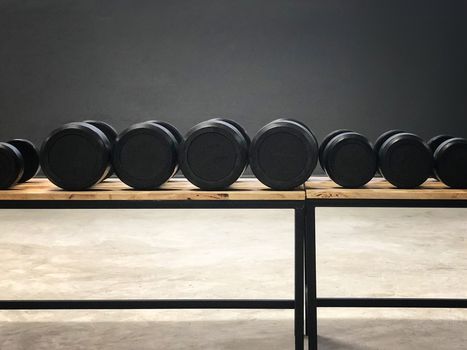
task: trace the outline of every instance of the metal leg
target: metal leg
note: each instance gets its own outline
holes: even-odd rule
[[[308,316],[307,318],[309,306],[308,301],[308,276],[307,278],[308,271],[307,273],[309,261],[308,255],[306,251],[307,243],[307,234],[305,234],[304,241],[304,273],[305,271],[304,278],[304,295],[305,305],[304,326],[304,330],[305,336],[308,336],[309,325],[308,324]],[[307,224],[306,219],[305,218],[305,228]]]
[[[304,346],[304,324],[303,320],[304,312],[304,247],[305,223],[305,215],[304,209],[295,209],[295,313],[294,317],[295,341],[295,350],[303,350]]]
[[[307,269],[306,264],[307,266],[306,257],[306,252],[305,255],[305,278],[304,291],[305,307],[304,326],[304,330],[305,336],[308,336],[309,325],[308,324],[308,317],[307,317],[309,305],[308,302],[308,290],[307,283],[308,285],[306,274],[307,273],[306,270]],[[305,242],[305,247],[306,245],[306,240]]]
[[[306,229],[305,238],[306,244],[305,248],[306,274],[307,298],[306,323],[308,338],[308,350],[318,350],[317,317],[317,300],[316,285],[317,281],[316,276],[316,251],[315,222],[315,207],[307,203],[306,208]]]

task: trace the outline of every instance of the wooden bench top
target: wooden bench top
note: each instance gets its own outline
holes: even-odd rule
[[[57,187],[46,179],[36,178],[7,190],[0,190],[0,200],[136,200],[141,201],[166,200],[292,200],[317,199],[401,199],[430,200],[467,200],[467,190],[449,188],[437,181],[431,179],[418,189],[397,189],[383,179],[375,178],[363,188],[355,189],[347,189],[340,187],[325,177],[313,177],[304,186],[291,191],[278,191],[269,189],[254,178],[243,178],[239,180],[228,189],[220,191],[206,191],[200,190],[186,180],[179,178],[170,180],[159,189],[150,191],[138,191],[132,189],[116,179],[109,179],[86,191],[65,191]]]
[[[57,187],[46,179],[39,178],[35,178],[26,183],[21,184],[7,190],[0,190],[0,200],[144,200],[150,201],[155,200],[304,200],[305,196],[304,185],[292,191],[275,191],[268,188],[255,179],[251,178],[242,178],[226,190],[218,191],[202,191],[197,188],[184,179],[173,179],[164,184],[160,189],[149,191],[139,191],[132,189],[117,179],[109,179],[86,191],[65,191]]]
[[[306,190],[306,199],[380,199],[425,200],[467,200],[467,190],[459,189],[452,189],[437,181],[430,179],[420,187],[415,189],[397,189],[385,180],[381,178],[376,178],[371,181],[365,187],[357,189],[347,189],[340,187],[327,178],[321,177],[317,178],[312,178],[305,184]]]

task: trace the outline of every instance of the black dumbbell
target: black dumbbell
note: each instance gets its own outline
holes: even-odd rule
[[[41,165],[44,173],[52,183],[66,190],[85,190],[104,180],[109,175],[111,164],[110,160],[111,154],[111,143],[105,134],[98,128],[88,123],[82,122],[72,122],[64,125],[52,132],[43,143],[41,149]]]
[[[322,158],[322,155],[324,151],[325,146],[328,144],[331,139],[338,135],[342,133],[348,132],[352,132],[352,130],[344,129],[340,129],[332,132],[325,136],[325,138],[324,138],[319,146],[319,163],[322,169],[325,171],[324,167],[323,166],[324,162]]]
[[[433,154],[434,154],[437,148],[444,142],[450,139],[454,138],[454,136],[446,135],[438,135],[433,137],[427,142],[427,143],[430,148],[431,149]]]
[[[448,135],[439,135],[432,137],[427,143],[431,150],[433,154],[434,154],[437,148],[444,142],[455,137]],[[432,175],[435,179],[439,180],[434,170],[433,171]]]
[[[398,129],[394,129],[385,132],[378,137],[375,141],[374,146],[373,146],[375,154],[379,157],[379,151],[382,145],[386,140],[394,135],[401,133],[404,133],[405,131]],[[377,170],[377,174],[380,174],[379,167]]]
[[[467,139],[463,138],[451,138],[446,140],[437,147],[434,154],[435,164],[435,173],[437,178],[449,187],[456,188],[467,188]]]
[[[34,143],[28,140],[24,139],[16,139],[6,142],[11,145],[18,149],[22,156],[24,161],[24,169],[23,174],[20,179],[18,183],[22,183],[26,182],[32,178],[38,173],[40,166],[39,153]]]
[[[143,190],[148,190],[158,188],[173,176],[178,171],[178,154],[179,144],[182,140],[182,136],[174,126],[166,122],[158,121],[149,121],[132,125],[121,133],[116,140],[112,153],[112,163],[116,174],[125,184],[136,189]]]
[[[320,147],[320,152],[319,157],[321,166],[326,173],[334,182],[343,187],[352,188],[358,188],[368,183],[374,176],[377,170],[378,163],[376,154],[373,149],[373,147],[366,137],[358,133],[345,130],[339,130],[333,132],[326,137]]]
[[[419,186],[425,182],[432,173],[434,164],[433,155],[427,143],[423,141],[420,137],[414,134],[401,132],[394,134],[385,140],[381,145],[378,153],[380,173],[385,177],[385,179],[398,188],[414,188]]]
[[[15,139],[5,143],[0,143],[0,189],[7,189],[19,183],[24,183],[36,175],[39,169],[39,157],[37,149],[33,143],[24,139]]]
[[[317,164],[318,156],[318,143],[312,131],[304,124],[295,120],[289,119],[278,119],[269,123],[258,131],[251,143],[250,152],[250,165],[253,172],[258,179],[264,184],[272,189],[285,190],[292,189],[303,184],[311,175]]]
[[[117,131],[111,125],[107,123],[102,121],[92,120],[86,120],[85,123],[88,123],[96,127],[102,131],[107,137],[110,143],[112,148],[114,144],[118,135]],[[111,177],[114,173],[112,166],[110,170],[106,178],[107,178]]]
[[[237,123],[231,120],[222,118],[215,118],[199,123],[189,130],[184,140],[181,145],[179,155],[179,162],[181,170],[186,178],[193,184],[201,189],[208,190],[224,189],[228,187],[236,181],[244,172],[248,164],[248,149],[250,140],[244,129]]]
[[[376,140],[374,144],[374,150],[377,155],[379,154],[379,150],[386,140],[393,136],[397,134],[403,133],[406,131],[398,129],[394,129],[385,132],[379,136]]]
[[[243,126],[237,122],[233,120],[225,118],[213,118],[210,120],[225,122],[230,124],[236,128],[243,136],[247,143],[248,147],[250,146],[251,141],[249,136]]]

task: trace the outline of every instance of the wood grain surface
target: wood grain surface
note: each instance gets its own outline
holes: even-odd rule
[[[356,189],[347,189],[340,187],[327,178],[317,177],[319,178],[312,178],[305,184],[306,190],[306,195],[307,199],[403,199],[426,200],[467,200],[467,190],[459,189],[452,189],[446,186],[441,182],[430,179],[417,189],[398,189],[382,178],[376,178],[371,181],[365,187]]]
[[[206,191],[200,190],[184,179],[172,179],[157,190],[145,191],[134,190],[116,179],[109,179],[98,185],[86,191],[66,191],[59,188],[46,179],[36,178],[7,190],[0,190],[0,200],[304,200],[306,188],[306,199],[404,199],[427,200],[467,200],[467,190],[449,188],[440,182],[430,179],[420,187],[415,189],[398,189],[383,179],[375,178],[363,188],[355,189],[347,189],[340,187],[326,177],[312,177],[305,185],[291,191],[278,191],[269,189],[254,178],[243,178],[239,180],[228,189],[219,191]]]
[[[109,179],[86,191],[66,191],[59,188],[46,179],[39,178],[35,178],[26,183],[18,185],[10,189],[0,191],[0,200],[304,200],[305,196],[304,185],[292,191],[276,191],[268,188],[255,179],[249,178],[242,178],[234,184],[228,189],[220,191],[202,191],[184,179],[172,179],[158,189],[149,191],[140,191],[132,189],[117,179]]]

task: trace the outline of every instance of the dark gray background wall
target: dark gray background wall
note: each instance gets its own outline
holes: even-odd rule
[[[213,116],[224,116],[237,119],[252,133],[272,119],[283,116],[304,120],[315,131],[319,139],[335,128],[350,128],[365,133],[372,139],[388,128],[403,128],[427,137],[443,132],[467,137],[467,1],[327,0],[295,1],[277,0],[148,1],[134,0],[0,0],[0,141],[20,136],[39,142],[54,128],[65,122],[90,118],[110,121],[119,131],[134,122],[157,118],[171,121],[184,132],[195,123]]]

